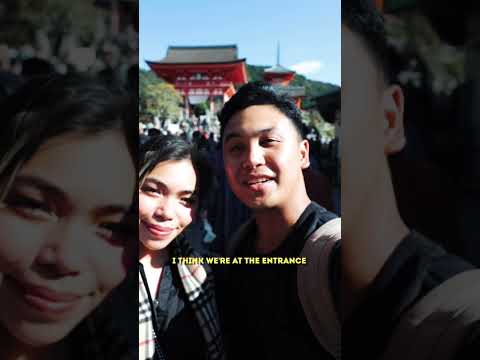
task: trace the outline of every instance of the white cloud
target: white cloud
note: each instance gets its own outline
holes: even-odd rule
[[[322,62],[314,60],[309,60],[311,61],[305,61],[295,64],[289,67],[298,73],[305,76],[311,76],[316,74],[325,66]]]

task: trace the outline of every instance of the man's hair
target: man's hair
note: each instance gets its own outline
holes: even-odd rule
[[[302,116],[300,111],[296,105],[294,99],[285,94],[279,94],[275,88],[268,83],[260,82],[252,82],[244,85],[238,91],[225,105],[220,113],[219,118],[221,126],[221,136],[222,140],[226,126],[231,118],[238,112],[243,110],[251,106],[260,105],[270,105],[274,107],[291,121],[295,128],[300,138],[304,139]]]
[[[392,71],[390,66],[389,57],[391,52],[388,45],[384,20],[383,16],[373,3],[373,0],[342,0],[341,7],[342,24],[355,34],[361,38],[375,62],[376,62],[382,71],[387,84],[393,80]]]

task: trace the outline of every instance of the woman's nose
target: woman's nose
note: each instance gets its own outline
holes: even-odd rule
[[[163,197],[159,202],[155,208],[154,216],[156,219],[163,220],[169,220],[173,218],[174,214],[174,202],[172,198],[170,197]]]
[[[72,222],[59,222],[56,227],[49,233],[49,237],[44,246],[40,249],[35,261],[35,265],[41,267],[43,271],[48,271],[51,276],[67,276],[78,275],[85,266],[88,261],[88,251],[90,241],[93,241],[92,237],[95,236],[91,226],[87,223],[71,221]]]

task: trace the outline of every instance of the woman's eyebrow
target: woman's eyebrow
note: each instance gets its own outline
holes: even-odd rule
[[[37,189],[41,192],[50,195],[52,195],[57,198],[64,199],[68,199],[67,194],[56,185],[40,177],[32,175],[18,175],[15,179],[12,185],[13,188],[20,186],[33,187]]]
[[[158,179],[151,177],[149,178],[147,177],[144,182],[145,183],[149,182],[154,183],[157,187],[170,190],[170,189],[165,183]],[[177,192],[177,195],[182,196],[195,194],[195,190],[190,190],[186,189],[188,190],[182,190]]]
[[[42,193],[60,200],[70,207],[72,206],[70,203],[68,194],[59,188],[59,187],[40,177],[32,175],[18,175],[15,179],[12,187],[33,187]],[[131,204],[108,204],[110,205],[100,206],[93,211],[95,216],[102,216],[128,213]]]

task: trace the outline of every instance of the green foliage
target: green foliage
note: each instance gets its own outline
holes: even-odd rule
[[[335,126],[329,123],[324,120],[319,112],[315,110],[303,113],[303,119],[306,125],[310,127],[315,128],[322,138],[328,142],[332,140],[335,136]]]
[[[169,84],[158,78],[153,72],[140,69],[139,72],[139,118],[140,122],[147,123],[152,121],[154,117],[158,117],[160,120],[167,119],[177,120],[180,113],[182,98],[178,92]]]
[[[263,80],[263,76],[264,70],[268,68],[268,66],[262,66],[248,65],[247,63],[247,68],[248,78],[249,82],[259,81]]]

